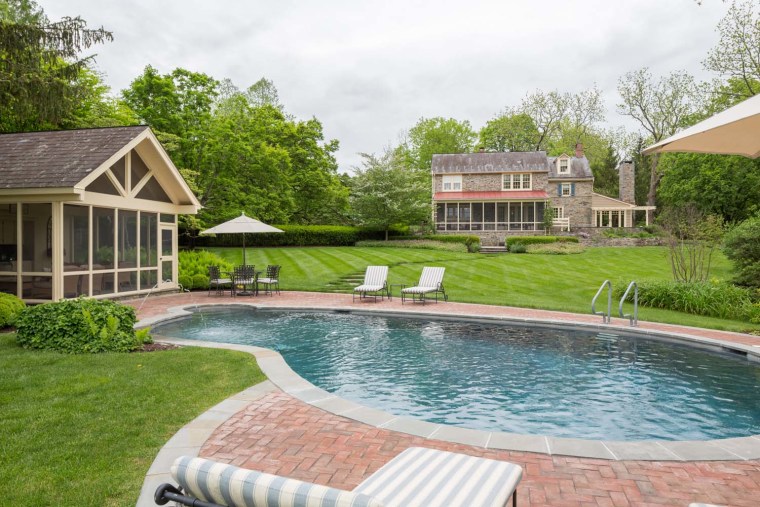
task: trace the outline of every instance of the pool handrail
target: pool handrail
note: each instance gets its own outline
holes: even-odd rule
[[[631,281],[626,290],[619,303],[619,314],[620,318],[630,318],[630,326],[637,327],[638,323],[638,286],[636,281]],[[634,306],[633,313],[624,315],[623,310],[623,304],[627,297],[632,287],[634,288]]]
[[[603,318],[603,323],[607,324],[611,323],[612,294],[612,284],[609,280],[605,280],[600,287],[596,294],[592,300],[591,307],[592,314],[597,315],[601,315]],[[598,312],[595,309],[595,305],[598,298],[604,289],[606,285],[608,288],[608,298],[607,310],[606,315],[604,311]]]

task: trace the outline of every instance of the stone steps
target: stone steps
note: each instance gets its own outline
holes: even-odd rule
[[[492,245],[488,246],[481,246],[480,251],[480,253],[491,254],[503,253],[507,253],[507,249],[506,246],[495,246]]]

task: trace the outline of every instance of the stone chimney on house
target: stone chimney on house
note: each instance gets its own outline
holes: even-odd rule
[[[627,203],[635,204],[635,172],[634,163],[629,160],[620,163],[618,168],[619,174],[619,199]]]
[[[582,143],[576,143],[575,148],[575,157],[579,159],[584,157],[584,152]]]

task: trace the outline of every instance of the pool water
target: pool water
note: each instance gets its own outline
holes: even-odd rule
[[[760,433],[760,368],[739,355],[718,353],[654,340],[575,330],[491,323],[394,317],[348,313],[235,309],[205,309],[189,318],[154,327],[154,332],[163,336],[261,346],[279,351],[293,370],[313,384],[343,398],[393,414],[480,430],[604,440],[700,440],[747,436]]]

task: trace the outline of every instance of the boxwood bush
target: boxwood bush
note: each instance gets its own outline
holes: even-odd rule
[[[453,242],[445,242],[422,239],[395,239],[386,241],[363,241],[355,243],[357,247],[383,247],[410,248],[457,252],[465,253],[468,252],[467,248],[464,244]]]
[[[112,301],[79,298],[26,307],[16,321],[18,343],[25,348],[44,349],[67,353],[128,352],[139,348],[150,341],[147,329],[135,331],[133,327],[136,321],[135,309]]]
[[[10,326],[13,326],[18,316],[26,306],[24,302],[14,295],[4,293],[0,293],[0,329]]]
[[[579,239],[574,236],[509,236],[504,240],[508,250],[512,252],[512,245],[517,244],[521,244],[525,246],[537,244],[546,244],[562,242],[571,243],[578,243]]]
[[[415,236],[394,236],[389,239],[394,240],[425,240],[448,243],[457,243],[464,244],[467,248],[467,252],[478,252],[480,249],[480,237],[475,235],[434,234],[429,235]]]
[[[219,266],[221,271],[230,271],[234,268],[232,264],[217,255],[205,250],[184,250],[179,252],[179,261],[178,268],[179,282],[184,289],[207,290],[209,286],[208,267],[212,265]]]
[[[758,292],[753,290],[722,282],[694,282],[658,281],[643,281],[638,283],[638,299],[640,305],[720,318],[756,322],[760,322],[760,304]],[[614,285],[613,297],[621,298],[628,284],[621,282]],[[627,296],[633,301],[633,291]]]
[[[370,240],[385,240],[385,231],[377,228],[325,225],[276,225],[284,233],[245,234],[245,242],[247,246],[270,247],[297,246],[353,246],[357,241]],[[195,246],[210,246],[221,247],[242,246],[243,234],[220,234],[215,237],[209,236],[199,236],[193,240]],[[408,227],[394,226],[389,230],[389,236],[408,235]]]

